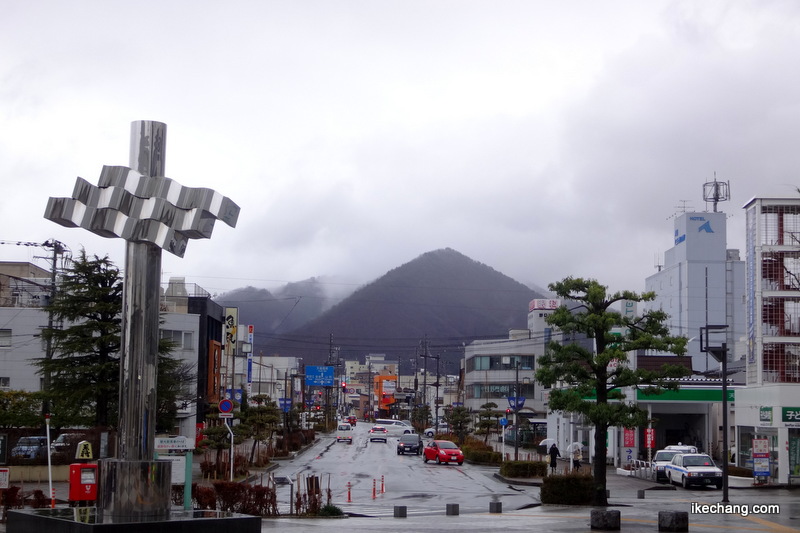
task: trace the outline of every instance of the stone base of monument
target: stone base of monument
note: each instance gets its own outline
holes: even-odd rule
[[[121,533],[138,532],[145,531],[149,533],[175,533],[180,532],[203,533],[217,533],[221,531],[235,531],[239,533],[260,533],[262,522],[261,517],[218,511],[185,511],[181,510],[171,511],[168,517],[160,520],[143,518],[132,520],[117,517],[109,518],[97,513],[97,509],[93,507],[60,507],[55,509],[9,510],[6,528],[7,533]]]

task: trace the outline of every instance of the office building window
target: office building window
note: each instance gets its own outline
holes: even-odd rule
[[[11,348],[11,333],[12,335],[11,329],[0,329],[0,348]]]
[[[169,330],[161,330],[161,337],[172,341],[178,350],[193,350],[193,332],[189,331]]]

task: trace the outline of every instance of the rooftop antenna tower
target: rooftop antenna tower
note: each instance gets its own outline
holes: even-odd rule
[[[667,220],[677,217],[679,215],[693,210],[693,206],[689,205],[690,200],[680,200],[681,205],[675,206],[676,212],[669,216]]]
[[[729,182],[721,182],[716,180],[716,173],[714,173],[714,181],[705,183],[703,186],[703,198],[706,203],[711,202],[713,203],[713,212],[718,212],[717,208],[717,204],[722,201],[726,201],[730,200],[730,189]]]

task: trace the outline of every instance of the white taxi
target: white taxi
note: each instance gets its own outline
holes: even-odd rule
[[[713,485],[720,490],[723,484],[722,471],[714,462],[710,456],[706,454],[693,453],[675,454],[670,463],[665,466],[665,474],[670,484],[679,483],[685,488],[689,488],[690,485]]]

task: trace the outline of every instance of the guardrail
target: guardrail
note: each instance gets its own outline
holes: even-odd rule
[[[631,463],[632,465],[631,475],[641,479],[652,479],[652,466],[650,462],[642,460],[635,460]]]

